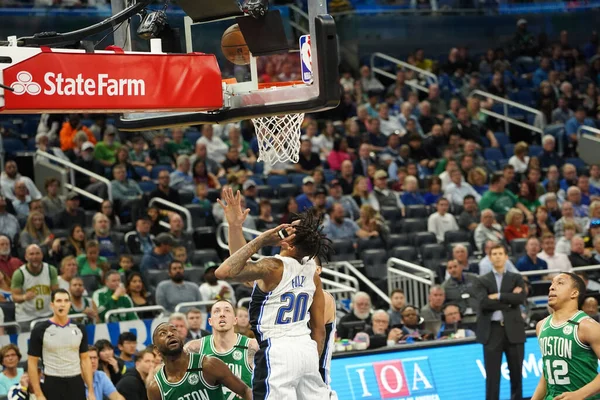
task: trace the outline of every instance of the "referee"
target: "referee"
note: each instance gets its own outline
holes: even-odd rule
[[[87,400],[96,400],[94,394],[92,368],[88,353],[87,337],[85,328],[70,321],[68,315],[71,305],[69,293],[63,289],[58,289],[51,294],[51,301],[50,305],[53,311],[53,315],[49,320],[36,324],[31,334],[28,357],[28,369],[33,392],[38,400],[86,400],[86,395],[84,380],[89,390]],[[37,368],[40,357],[42,361],[45,378],[43,385],[40,385],[40,378]]]

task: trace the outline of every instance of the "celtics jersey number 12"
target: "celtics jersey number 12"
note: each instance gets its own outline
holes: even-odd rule
[[[250,339],[248,337],[238,334],[236,344],[232,349],[227,352],[221,353],[216,350],[213,341],[214,337],[212,335],[201,338],[202,342],[200,348],[200,354],[209,355],[218,358],[225,363],[234,375],[244,382],[247,386],[252,387],[252,367],[249,363],[248,358],[248,343]],[[233,400],[239,397],[234,393],[230,391],[227,387],[223,387],[223,391],[225,400]]]
[[[576,391],[591,382],[598,375],[598,359],[591,347],[581,342],[578,336],[579,323],[585,319],[590,318],[582,311],[578,311],[570,320],[560,325],[553,325],[551,316],[544,321],[538,338],[542,356],[544,377],[547,384],[545,400],[550,400],[563,393]],[[600,395],[596,395],[589,399],[600,399]]]
[[[167,380],[163,366],[155,376],[155,379],[158,385],[163,400],[224,400],[221,385],[215,386],[210,385],[204,380],[202,372],[202,362],[205,355],[197,354],[189,354],[190,359],[186,373],[179,382],[172,383]]]

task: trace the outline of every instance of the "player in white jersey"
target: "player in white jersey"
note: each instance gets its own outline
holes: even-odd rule
[[[239,205],[239,191],[235,198],[229,190],[219,202],[224,208],[229,227],[230,250],[238,249],[217,269],[216,274],[219,279],[231,279],[243,282],[254,282],[252,297],[249,309],[251,323],[260,347],[256,354],[253,381],[253,400],[306,399],[317,400],[330,398],[330,392],[319,373],[319,359],[324,347],[325,333],[324,314],[324,295],[313,258],[326,253],[329,247],[329,242],[321,232],[321,219],[310,213],[305,214],[293,225],[283,225],[265,232],[249,243],[242,246],[244,241],[241,226],[247,214]],[[250,257],[266,246],[281,246],[281,255],[263,258],[256,262],[250,261]],[[283,240],[280,235],[288,235]]]

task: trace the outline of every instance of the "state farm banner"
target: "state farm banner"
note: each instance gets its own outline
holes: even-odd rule
[[[90,53],[43,52],[38,49],[38,53],[4,68],[2,72],[3,83],[15,91],[4,90],[4,104],[0,111],[5,113],[34,112],[60,112],[93,111],[97,112],[120,111],[202,111],[220,109],[223,105],[223,98],[220,69],[214,55],[193,54],[115,53],[106,52]]]

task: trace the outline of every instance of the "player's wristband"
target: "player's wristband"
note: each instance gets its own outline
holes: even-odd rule
[[[115,301],[118,301],[119,298],[114,295],[110,297]]]

